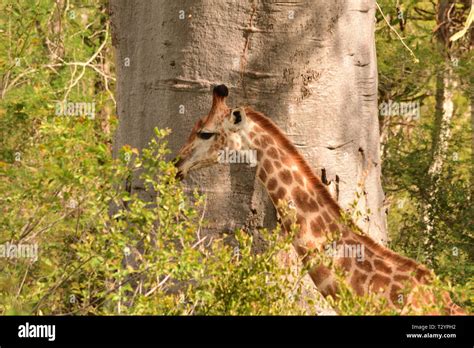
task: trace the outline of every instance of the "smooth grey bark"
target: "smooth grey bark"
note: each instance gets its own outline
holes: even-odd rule
[[[115,150],[126,143],[142,149],[152,137],[154,127],[173,129],[169,142],[174,154],[184,142],[197,119],[208,113],[211,103],[211,90],[214,85],[225,83],[230,89],[229,106],[248,105],[272,118],[296,145],[327,184],[342,207],[347,209],[360,193],[357,208],[362,214],[356,218],[358,225],[377,241],[386,242],[386,221],[381,184],[377,98],[377,69],[374,34],[375,4],[373,0],[299,1],[226,1],[217,0],[161,1],[112,0],[111,4],[113,37],[117,64],[117,106],[120,123],[115,142]],[[255,168],[219,165],[193,173],[186,183],[191,188],[200,187],[208,196],[206,218],[210,223],[209,233],[220,233],[241,227],[258,236],[255,230],[262,227],[273,228],[276,224],[276,213],[262,186],[255,179]],[[140,191],[140,183],[133,182],[132,188]]]
[[[446,61],[443,71],[438,73],[437,81],[436,104],[436,111],[432,141],[432,159],[428,171],[428,176],[430,181],[430,185],[427,191],[426,201],[423,206],[423,221],[425,225],[424,238],[424,251],[426,263],[432,267],[434,263],[434,249],[436,236],[434,216],[436,214],[433,210],[433,203],[439,191],[440,185],[442,184],[440,175],[441,175],[448,149],[449,142],[451,138],[451,124],[454,112],[453,94],[456,86],[450,62]]]
[[[442,183],[440,178],[448,150],[449,142],[451,138],[451,124],[454,113],[454,92],[457,86],[457,82],[449,56],[450,52],[450,45],[449,38],[453,33],[455,29],[450,23],[449,18],[449,14],[455,1],[453,0],[442,0],[438,2],[437,15],[437,23],[439,27],[436,35],[439,43],[444,51],[445,59],[444,64],[437,73],[436,88],[436,108],[433,133],[432,136],[432,156],[430,165],[428,169],[429,185],[426,201],[423,206],[423,221],[425,225],[424,238],[424,254],[427,265],[433,266],[435,261],[434,247],[436,242],[435,217],[436,212],[433,209],[433,205]]]

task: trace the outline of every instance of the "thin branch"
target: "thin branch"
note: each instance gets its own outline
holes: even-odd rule
[[[414,53],[407,45],[404,41],[402,37],[398,34],[397,30],[391,25],[387,19],[378,3],[376,0],[376,5],[383,18],[389,27],[396,35],[402,43],[404,46],[409,52],[413,58],[415,63],[419,63],[419,60]]]
[[[107,43],[108,39],[108,26],[107,24],[105,30],[104,28],[105,37],[102,43],[94,54],[85,62],[66,62],[59,57],[58,58],[62,61],[64,65],[74,66],[74,71],[73,76],[74,76],[78,66],[83,67],[78,77],[70,83],[66,90],[63,100],[64,103],[73,87],[77,85],[84,75],[87,67],[90,67],[104,77],[109,95],[112,95],[108,88],[108,84],[107,79],[112,77],[106,75],[101,71],[93,65],[91,64],[95,59],[101,52]],[[116,100],[112,97],[115,105],[116,105]]]
[[[459,39],[465,35],[471,26],[471,25],[474,21],[474,4],[472,4],[471,7],[470,12],[466,21],[463,29],[452,35],[449,40],[451,41],[455,41]]]
[[[171,274],[168,274],[162,281],[145,294],[144,296],[147,297],[154,293],[154,292],[166,283],[171,276]]]
[[[30,266],[31,265],[28,265],[23,278],[16,295],[16,298],[18,298],[20,294],[26,279]]]
[[[198,228],[196,233],[199,241],[201,239],[200,235],[202,223],[206,212],[207,201],[207,197],[205,197],[203,210],[198,224]]]

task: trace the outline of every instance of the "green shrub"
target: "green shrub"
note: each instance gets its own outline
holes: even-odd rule
[[[2,191],[8,193],[2,200],[1,240],[17,244],[28,243],[38,244],[40,253],[36,263],[28,259],[1,259],[2,271],[0,278],[0,314],[212,314],[216,315],[289,314],[304,313],[298,303],[301,295],[295,276],[278,264],[276,255],[291,247],[289,238],[280,237],[278,231],[270,233],[262,231],[267,247],[263,253],[255,254],[252,250],[252,237],[240,230],[235,234],[239,246],[235,249],[218,239],[211,240],[200,236],[202,225],[200,210],[204,197],[196,195],[193,203],[186,197],[180,183],[175,180],[176,171],[173,164],[163,160],[168,151],[162,139],[168,132],[156,130],[157,137],[139,156],[137,150],[127,147],[122,149],[118,160],[113,160],[108,150],[100,144],[87,142],[85,120],[74,125],[64,121],[45,124],[40,130],[42,144],[32,149],[20,165],[8,164],[2,167]],[[140,175],[147,191],[155,197],[153,201],[146,201],[135,194],[131,195],[123,187],[123,183],[130,175]]]

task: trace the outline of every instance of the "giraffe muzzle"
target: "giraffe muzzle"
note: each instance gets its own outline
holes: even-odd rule
[[[183,180],[185,175],[181,169],[182,165],[184,161],[181,159],[177,157],[172,160],[172,163],[173,161],[175,168],[176,166],[177,172],[175,178],[181,181],[182,180]]]

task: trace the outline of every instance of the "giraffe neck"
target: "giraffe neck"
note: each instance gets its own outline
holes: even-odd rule
[[[274,205],[282,219],[282,227],[288,232],[292,221],[290,217],[284,217],[285,213],[281,203],[285,202],[295,209],[295,216],[299,231],[295,241],[295,246],[299,254],[304,254],[309,250],[317,249],[322,250],[331,233],[336,234],[344,231],[341,222],[341,209],[333,199],[322,182],[314,173],[309,165],[283,133],[268,118],[248,108],[247,114],[253,122],[248,134],[250,145],[257,150],[257,176],[264,185]]]
[[[281,217],[283,212],[279,201],[291,202],[295,209],[299,231],[294,244],[298,253],[303,256],[314,250],[324,252],[327,245],[336,242],[346,250],[346,245],[351,248],[359,246],[363,247],[364,254],[362,258],[352,257],[333,258],[333,266],[340,267],[344,272],[347,282],[359,296],[374,291],[387,298],[392,307],[405,307],[409,305],[406,301],[401,303],[398,302],[406,285],[413,291],[421,284],[430,283],[431,272],[413,260],[399,255],[377,243],[363,233],[352,223],[342,221],[341,209],[331,196],[324,185],[294,146],[270,119],[247,107],[245,112],[252,122],[247,132],[249,145],[256,150],[258,159],[257,172],[258,177],[265,187]],[[309,273],[315,284],[324,296],[333,296],[339,291],[333,268],[320,264],[311,268]],[[283,228],[287,231],[290,229],[289,222],[282,219]],[[448,295],[447,307],[451,306]]]

